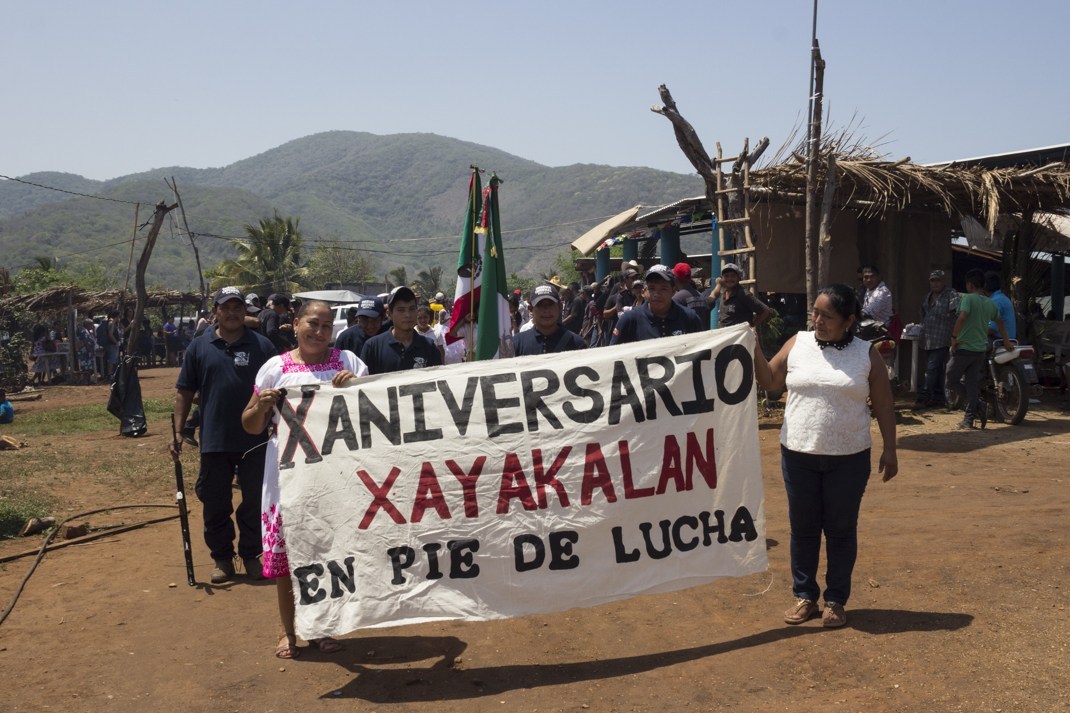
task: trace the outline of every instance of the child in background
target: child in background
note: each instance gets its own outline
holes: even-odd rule
[[[6,393],[3,389],[0,389],[0,424],[7,424],[13,422],[14,412],[13,406],[7,398]]]

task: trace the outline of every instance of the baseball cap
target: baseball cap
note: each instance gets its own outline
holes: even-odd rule
[[[414,291],[408,287],[403,285],[394,288],[390,293],[386,301],[388,305],[392,305],[397,300],[416,302],[416,297]]]
[[[245,301],[249,304],[253,304],[253,301],[259,301],[260,299],[256,293],[252,293],[252,292],[244,297]]]
[[[441,291],[436,293],[434,301],[438,303],[442,303],[446,300],[446,295]]]
[[[929,280],[945,280],[945,272],[942,270],[933,270],[929,276]]]
[[[653,266],[645,272],[644,279],[649,282],[652,279],[660,279],[672,283],[674,279],[673,271],[669,267],[659,264]]]
[[[533,291],[530,305],[534,306],[545,300],[551,300],[556,303],[560,303],[560,298],[557,289],[550,285],[538,285]]]
[[[726,271],[732,271],[741,276],[742,272],[741,268],[735,263],[726,263],[722,268],[721,272],[722,276]]]
[[[383,303],[381,299],[377,297],[366,297],[360,301],[356,314],[359,317],[381,317],[383,314]]]
[[[690,280],[692,271],[691,267],[688,263],[680,262],[675,265],[672,269],[672,273],[677,279],[684,280]]]
[[[219,305],[227,301],[234,299],[241,301],[245,301],[245,297],[239,288],[232,286],[226,286],[218,289],[215,294],[213,300],[213,305]]]

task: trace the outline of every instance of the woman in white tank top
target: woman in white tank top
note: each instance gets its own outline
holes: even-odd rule
[[[802,624],[817,614],[820,591],[817,578],[822,532],[826,541],[827,566],[823,626],[836,627],[846,624],[844,608],[850,595],[851,578],[857,553],[857,516],[870,472],[870,402],[884,443],[878,466],[885,482],[897,474],[894,407],[890,383],[881,358],[869,343],[852,335],[860,314],[857,296],[847,285],[832,285],[819,291],[812,310],[813,332],[799,332],[769,362],[755,346],[755,372],[758,383],[767,391],[787,387],[787,399],[781,435],[782,471],[788,499],[791,534],[791,561],[795,604],[783,614],[788,624]]]

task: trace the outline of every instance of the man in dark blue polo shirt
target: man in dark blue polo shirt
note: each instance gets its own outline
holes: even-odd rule
[[[351,351],[357,358],[361,355],[364,343],[370,338],[379,334],[383,323],[384,308],[382,300],[377,297],[365,297],[360,301],[356,314],[357,323],[341,332],[335,342],[335,348]]]
[[[645,303],[622,314],[613,332],[611,344],[619,344],[702,331],[707,328],[695,312],[673,301],[674,287],[674,274],[666,265],[654,265],[645,274]]]
[[[417,320],[417,300],[414,292],[408,287],[398,286],[388,296],[389,316],[393,324],[390,329],[367,340],[364,344],[360,357],[367,366],[371,375],[442,365],[442,360],[438,348],[430,341],[415,331]]]
[[[243,560],[247,574],[254,579],[262,577],[259,559],[261,552],[260,506],[267,432],[255,436],[245,433],[241,423],[241,412],[252,394],[256,375],[263,364],[276,353],[270,341],[244,325],[246,306],[242,293],[237,287],[223,287],[214,294],[213,309],[218,323],[187,347],[176,387],[175,411],[178,423],[184,423],[195,395],[200,393],[201,431],[201,461],[195,492],[203,504],[204,537],[216,566],[210,577],[213,583],[225,582],[234,576],[235,532],[230,517],[234,513],[231,486],[236,474],[243,494],[236,515],[238,535],[237,553]],[[179,441],[171,446],[172,457],[178,459],[183,444]]]
[[[563,327],[561,320],[560,297],[556,288],[550,285],[539,285],[533,291],[530,299],[533,327],[522,331],[513,338],[514,352],[515,356],[522,356],[561,352],[582,349],[586,347],[581,336]]]

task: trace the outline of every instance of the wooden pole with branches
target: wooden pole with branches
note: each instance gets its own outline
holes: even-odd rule
[[[749,170],[769,146],[769,140],[766,136],[759,140],[752,152],[745,141],[743,150],[738,157],[726,159],[721,157],[720,144],[718,143],[718,159],[711,158],[701,142],[695,129],[681,114],[667,86],[663,84],[658,89],[663,104],[652,106],[651,111],[666,117],[672,124],[679,147],[704,181],[707,202],[712,213],[716,215],[720,231],[737,231],[741,225],[746,234],[749,216],[744,216],[746,201],[741,199],[741,191],[748,189],[739,182],[744,180]],[[720,167],[725,163],[733,163],[732,173],[724,180],[726,186],[721,185],[724,174]],[[720,196],[728,196],[727,201],[723,201],[726,215],[718,215]],[[738,248],[739,239],[737,234],[732,240],[732,248]],[[725,245],[721,243],[719,252],[727,250]],[[749,232],[743,241],[749,244]]]
[[[135,284],[137,297],[135,310],[127,343],[129,350],[136,350],[139,338],[144,311],[148,298],[145,280],[145,273],[157,238],[167,215],[179,205],[176,203],[169,206],[163,201],[156,205],[152,223],[143,250],[136,267]]]
[[[184,228],[193,250],[198,271],[200,288],[201,300],[200,310],[204,310],[207,303],[207,295],[203,272],[198,249],[195,242],[195,236],[190,230],[181,197],[177,189],[177,182],[172,175],[169,185],[175,196],[176,201],[179,208]]]

